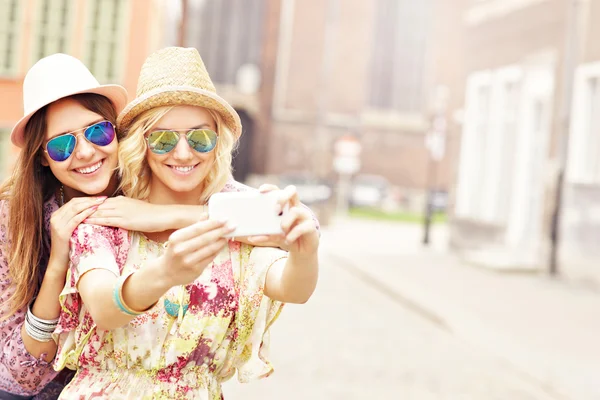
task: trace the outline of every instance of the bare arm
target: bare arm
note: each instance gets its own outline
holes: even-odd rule
[[[235,229],[227,226],[224,221],[207,221],[205,214],[198,223],[176,231],[169,237],[169,243],[164,255],[149,262],[126,279],[123,285],[121,301],[133,311],[142,312],[150,308],[173,286],[193,282],[212,261],[216,255],[228,243],[222,236]],[[92,242],[92,246],[84,246],[92,255],[72,257],[79,260],[81,264],[73,266],[81,273],[77,285],[81,297],[98,328],[104,330],[109,330],[124,326],[135,317],[121,311],[113,298],[120,274],[114,255],[105,250],[99,257],[99,251],[93,248],[110,248],[110,243],[106,243],[106,239],[94,233],[95,228],[89,225],[82,225],[82,229],[92,233],[96,243]],[[84,235],[78,238],[74,233],[74,239],[84,243],[90,240]],[[95,268],[101,260],[107,268]]]
[[[316,225],[312,217],[312,213],[299,202],[295,187],[290,186],[280,192],[280,202],[284,211],[282,219],[283,240],[290,254],[286,260],[277,262],[270,267],[266,277],[265,288],[265,294],[272,299],[288,303],[305,303],[312,295],[317,285],[319,264],[318,256],[319,236]]]

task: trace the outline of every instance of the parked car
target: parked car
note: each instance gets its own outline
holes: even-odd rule
[[[319,220],[320,224],[324,226],[328,224],[330,218],[334,212],[333,185],[326,180],[317,178],[310,173],[298,172],[288,172],[278,176],[278,186],[281,188],[291,185],[296,186],[300,201],[309,207],[316,215]]]
[[[350,207],[358,207],[381,208],[389,193],[391,188],[389,181],[384,177],[379,175],[359,174],[353,180],[350,195]]]

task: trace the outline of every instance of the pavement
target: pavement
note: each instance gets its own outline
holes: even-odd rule
[[[330,226],[323,228],[321,251],[321,277],[316,293],[306,305],[289,305],[273,329],[272,357],[276,370],[272,377],[250,384],[225,383],[225,394],[227,399],[496,399],[600,399],[600,294],[542,275],[500,273],[466,265],[447,251],[447,229],[437,224],[432,232],[432,246],[425,248],[420,243],[422,232],[418,225],[377,222],[353,219],[336,219]]]
[[[571,399],[600,399],[600,294],[566,281],[539,274],[504,273],[467,265],[447,251],[448,235],[447,228],[441,224],[432,230],[432,248],[426,248],[420,243],[422,235],[421,226],[348,219],[340,219],[330,227],[323,238],[323,251],[347,261],[357,274],[401,298],[414,309],[431,319],[437,321],[458,337],[504,360],[556,395]]]

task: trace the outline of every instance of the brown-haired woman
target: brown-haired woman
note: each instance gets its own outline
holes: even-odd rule
[[[60,312],[59,296],[64,288],[69,258],[69,241],[75,228],[90,216],[90,222],[149,232],[182,228],[196,221],[203,207],[181,207],[154,205],[122,197],[109,198],[118,189],[117,164],[118,135],[114,128],[117,115],[127,103],[127,92],[118,85],[101,85],[78,59],[64,54],[54,54],[39,61],[29,70],[23,84],[25,116],[15,125],[11,135],[12,142],[21,149],[13,174],[0,190],[0,349],[0,399],[34,398],[39,399],[56,399],[66,378],[57,376],[50,363],[55,357],[57,346],[52,337]]]

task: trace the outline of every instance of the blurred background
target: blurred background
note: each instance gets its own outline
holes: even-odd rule
[[[245,128],[234,161],[234,177],[254,187],[265,182],[297,186],[302,200],[313,209],[322,223],[322,272],[318,291],[306,306],[289,306],[273,330],[272,357],[277,372],[268,379],[248,385],[226,384],[232,399],[600,399],[600,119],[600,13],[599,0],[0,0],[0,179],[6,178],[18,153],[9,140],[10,129],[22,114],[22,81],[29,67],[46,55],[61,51],[80,58],[102,83],[122,83],[133,100],[140,67],[149,53],[168,44],[198,48],[219,93],[237,109]]]

